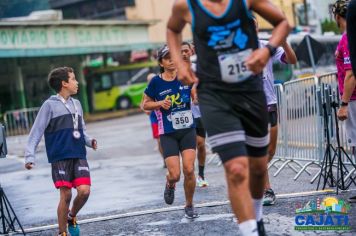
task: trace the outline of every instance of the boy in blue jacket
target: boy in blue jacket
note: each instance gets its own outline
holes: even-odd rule
[[[25,168],[31,170],[35,163],[35,150],[44,134],[48,160],[52,167],[52,177],[55,187],[60,190],[60,199],[57,211],[59,230],[59,235],[63,236],[67,236],[67,223],[68,225],[68,230],[71,236],[79,235],[80,230],[76,220],[76,215],[86,202],[89,196],[91,183],[89,167],[86,158],[86,146],[97,149],[97,142],[86,134],[82,108],[79,100],[70,97],[78,92],[78,84],[73,69],[68,67],[59,67],[51,71],[49,75],[48,80],[50,87],[57,92],[57,95],[52,96],[44,102],[40,109],[30,133],[25,153]],[[73,202],[72,207],[69,209],[72,195],[71,188],[76,188],[77,195]]]

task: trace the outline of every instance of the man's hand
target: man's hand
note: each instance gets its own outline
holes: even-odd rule
[[[197,82],[196,78],[195,78],[194,74],[191,69],[189,63],[187,63],[183,62],[178,65],[177,66],[178,71],[177,72],[178,80],[182,82],[183,85],[192,85]]]
[[[346,106],[341,106],[338,111],[337,114],[338,119],[342,121],[346,120],[348,117],[348,107]]]
[[[262,72],[270,57],[270,54],[268,49],[266,48],[260,48],[252,52],[252,54],[246,59],[245,64],[249,70],[253,72],[254,74],[258,74]]]
[[[168,110],[169,110],[169,109],[171,106],[171,101],[168,97],[167,99],[160,101],[160,104],[163,109]]]
[[[196,93],[193,97],[192,95],[192,100],[193,104],[198,105],[199,103],[197,94]]]
[[[26,169],[31,170],[33,168],[34,164],[35,163],[28,162],[30,163],[26,163],[25,166]]]
[[[94,139],[92,141],[92,148],[93,150],[97,150],[97,141],[98,140]]]

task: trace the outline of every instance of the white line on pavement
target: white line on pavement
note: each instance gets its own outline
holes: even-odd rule
[[[79,224],[84,224],[97,222],[102,221],[117,219],[132,217],[145,215],[159,213],[183,210],[185,206],[174,206],[172,207],[160,208],[141,211],[130,212],[126,213],[116,214],[107,216],[99,217],[92,218],[78,221]],[[301,192],[297,193],[277,194],[277,197],[280,199],[294,197],[299,197],[315,195],[322,195],[335,193],[335,191],[330,189],[314,191]],[[30,233],[43,231],[57,228],[58,227],[57,223],[52,225],[49,225],[37,227],[29,228],[25,229],[25,233]],[[230,203],[227,199],[226,201],[217,201],[205,203],[197,204],[195,206],[196,208],[213,207],[226,205]]]

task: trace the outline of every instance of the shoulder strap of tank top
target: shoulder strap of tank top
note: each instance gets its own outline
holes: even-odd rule
[[[196,1],[198,0],[186,0],[188,5],[188,6],[191,16],[192,19],[191,26],[193,30],[195,23],[195,12],[197,9],[197,3]]]

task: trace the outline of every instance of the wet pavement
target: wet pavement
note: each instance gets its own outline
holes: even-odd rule
[[[88,133],[98,140],[99,151],[88,150],[88,158],[91,169],[92,183],[91,197],[78,216],[81,221],[82,235],[238,235],[238,227],[228,204],[223,169],[213,161],[206,168],[206,177],[210,184],[209,188],[197,188],[194,199],[201,217],[191,222],[183,217],[184,194],[181,180],[177,187],[175,203],[171,206],[166,205],[163,200],[163,192],[165,181],[165,171],[162,167],[163,163],[155,147],[155,143],[152,139],[148,116],[143,115],[136,115],[123,118],[87,124]],[[0,181],[23,226],[27,229],[56,223],[56,211],[59,195],[52,183],[50,167],[46,160],[43,143],[39,147],[36,169],[28,171],[23,168],[23,151],[27,136],[18,136],[8,138],[9,158],[0,160]],[[290,194],[316,190],[316,183],[310,184],[311,177],[304,172],[297,181],[292,180],[296,173],[287,168],[276,177],[271,177],[272,185],[276,193],[280,195],[276,205],[264,208],[265,215],[264,219],[268,235],[334,235],[338,232],[298,232],[294,230],[295,206],[297,202],[305,203],[312,198],[325,197],[325,192],[306,197]],[[346,235],[356,234],[356,205],[352,204],[349,214],[350,221],[353,231],[349,232],[339,232]],[[54,235],[57,231],[53,226],[48,229],[44,230],[39,230],[28,235]],[[356,191],[343,193],[337,198],[345,199],[351,194],[356,194]],[[310,168],[310,172],[314,174],[319,170]],[[269,173],[274,173],[276,169],[271,169]],[[330,192],[329,196],[337,196]]]

